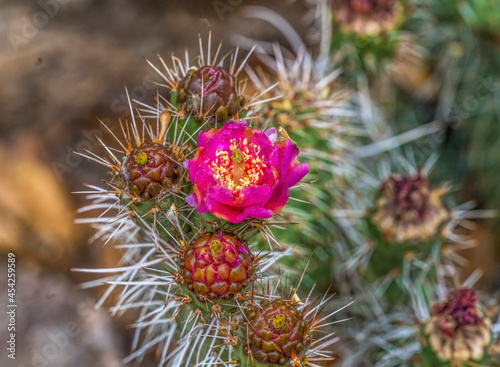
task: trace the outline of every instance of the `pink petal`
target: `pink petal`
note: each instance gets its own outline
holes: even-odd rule
[[[247,216],[242,211],[228,205],[223,204],[211,197],[207,196],[205,203],[209,211],[217,217],[225,220],[232,223],[238,223],[244,220]]]
[[[215,133],[217,133],[218,129],[212,128],[210,129],[208,129],[201,132],[200,133],[197,140],[197,148],[200,148],[204,147],[207,143],[207,142],[211,140]]]
[[[265,204],[269,199],[273,193],[274,189],[278,182],[274,182],[273,185],[269,185],[251,186],[247,188],[242,190],[240,197],[242,197],[242,201],[246,206],[261,205]]]
[[[299,182],[309,171],[308,161],[300,164],[296,167],[289,170],[286,175],[280,186],[280,188],[287,189],[293,186]]]
[[[185,198],[185,199],[188,205],[192,207],[197,207],[198,205],[198,199],[195,193],[194,192],[190,194]]]
[[[223,204],[233,206],[237,208],[243,208],[249,206],[263,204],[267,202],[272,194],[275,185],[259,185],[251,186],[242,190],[239,196],[234,197],[233,192],[225,187],[217,186],[211,186],[208,191],[208,195],[215,199]]]
[[[255,206],[251,206],[244,209],[243,213],[249,217],[256,218],[268,218],[272,216],[273,214],[273,210],[267,209],[262,206],[258,205],[253,205]]]
[[[285,140],[284,143],[279,143],[278,147],[280,158],[279,156],[280,174],[280,178],[284,178],[286,173],[291,165],[292,161],[296,158],[300,150],[289,141],[291,140]]]
[[[208,195],[212,198],[225,205],[233,205],[233,195],[231,190],[225,187],[224,187],[217,185],[213,185],[208,188],[208,190],[207,195]]]
[[[283,208],[287,201],[289,197],[289,193],[287,189],[284,190],[276,193],[275,193],[268,202],[265,206],[266,209],[271,210],[273,214],[276,214]]]
[[[186,201],[190,206],[195,207],[197,208],[198,212],[203,213],[207,212],[208,210],[205,204],[205,195],[200,194],[197,185],[194,185],[193,188],[193,193],[192,193],[186,197]]]
[[[278,134],[276,129],[274,128],[270,128],[263,133],[269,138],[270,142],[274,144],[278,137]]]
[[[190,181],[194,183],[197,179],[198,174],[199,170],[205,166],[203,163],[203,156],[204,148],[198,148],[198,149],[194,157],[188,161],[187,167]]]

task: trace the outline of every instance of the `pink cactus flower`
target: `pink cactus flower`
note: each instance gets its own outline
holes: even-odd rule
[[[184,163],[188,170],[190,180],[193,184],[193,192],[185,199],[189,205],[197,208],[200,213],[210,212],[220,218],[232,223],[238,223],[248,218],[268,218],[278,213],[286,203],[289,197],[289,189],[303,178],[309,170],[307,163],[300,163],[297,158],[299,151],[288,139],[279,139],[276,129],[272,128],[262,132],[248,126],[245,121],[228,121],[219,129],[209,129],[200,133],[194,158]]]

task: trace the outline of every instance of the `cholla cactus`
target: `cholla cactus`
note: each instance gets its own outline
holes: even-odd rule
[[[315,365],[315,361],[330,360],[329,351],[323,350],[338,340],[329,333],[317,340],[314,331],[323,327],[334,313],[319,317],[320,312],[332,297],[323,297],[319,303],[310,301],[311,291],[303,301],[297,295],[300,284],[291,288],[288,296],[276,296],[275,291],[281,282],[277,269],[272,268],[278,260],[301,251],[281,244],[271,231],[274,226],[288,223],[268,218],[278,215],[288,201],[291,188],[300,182],[309,170],[307,163],[301,163],[298,157],[300,148],[275,128],[257,129],[241,118],[240,113],[250,118],[254,112],[244,110],[246,101],[252,101],[252,97],[239,96],[233,60],[229,71],[210,62],[196,70],[188,71],[174,58],[174,69],[167,68],[161,75],[168,75],[170,102],[158,95],[155,107],[136,101],[141,107],[131,123],[122,125],[125,143],[116,137],[122,149],[122,158],[115,153],[116,149],[104,145],[109,157],[101,158],[88,151],[88,157],[111,169],[110,190],[93,187],[90,197],[96,201],[81,211],[103,209],[103,214],[92,220],[98,231],[96,236],[118,241],[125,250],[121,264],[113,269],[78,270],[100,273],[114,272],[118,275],[102,279],[109,287],[99,304],[103,304],[113,291],[121,287],[113,313],[122,313],[130,309],[139,309],[131,353],[125,362],[141,361],[150,348],[156,348],[159,366],[224,365],[256,366],[275,360],[285,366]],[[272,338],[274,351],[264,347],[269,340],[261,342],[262,352],[249,346],[248,332],[256,326],[247,321],[267,303],[275,306],[286,305],[281,318],[274,323],[282,338]],[[151,116],[156,120],[156,130],[150,122]],[[270,249],[277,247],[279,251],[266,251],[266,243]],[[216,125],[203,131],[203,125]],[[230,104],[238,99],[238,106]],[[98,285],[91,280],[89,286]],[[262,353],[268,353],[265,361]]]
[[[278,14],[255,6],[245,9],[248,16],[268,20],[286,34],[292,50],[240,38],[243,45],[253,51],[271,74],[245,66],[247,58],[236,68],[237,51],[230,56],[229,67],[218,61],[220,45],[212,59],[210,41],[206,57],[202,49],[197,68],[173,56],[170,68],[161,57],[159,66],[149,63],[167,84],[158,94],[155,107],[136,100],[138,107],[131,124],[122,126],[126,141],[121,143],[123,157],[116,157],[113,149],[105,146],[110,158],[88,157],[112,169],[110,190],[97,188],[89,195],[96,201],[83,210],[104,209],[104,214],[93,220],[98,230],[96,237],[118,240],[125,252],[121,264],[115,269],[98,269],[93,272],[118,273],[103,279],[109,287],[99,305],[121,286],[114,314],[139,309],[131,354],[125,361],[139,361],[154,347],[159,366],[238,365],[243,367],[286,366],[315,366],[332,359],[333,329],[344,338],[337,351],[344,366],[463,366],[486,365],[494,353],[499,326],[492,321],[495,312],[478,307],[472,291],[458,290],[431,313],[430,305],[445,298],[450,284],[456,284],[465,261],[458,251],[475,246],[465,229],[472,227],[470,221],[490,213],[471,210],[471,205],[454,206],[448,184],[436,184],[430,173],[438,157],[432,153],[424,164],[417,161],[409,144],[445,127],[441,120],[405,131],[389,122],[397,108],[387,108],[387,99],[377,109],[370,95],[373,79],[357,75],[361,92],[351,91],[351,80],[339,77],[346,60],[336,54],[334,22],[343,22],[343,44],[368,39],[370,47],[363,48],[362,67],[370,63],[369,53],[376,56],[376,68],[394,60],[405,36],[401,33],[417,10],[396,1],[337,1],[339,13],[333,13],[330,1],[319,1],[321,35],[313,52]],[[248,97],[238,75],[244,70],[258,92]],[[351,303],[353,297],[358,301],[346,310],[350,322],[340,323],[330,318]],[[276,265],[278,260],[295,286],[286,285]],[[384,21],[369,19],[374,9],[390,14]],[[332,287],[342,295],[336,299],[326,295]],[[383,73],[383,67],[375,73],[375,80]],[[356,66],[350,72],[368,71]],[[318,328],[326,334],[318,338]]]
[[[336,1],[310,0],[318,19],[329,17],[334,20],[331,53],[346,62],[346,69],[354,83],[364,77],[364,71],[369,75],[374,98],[385,105],[386,111],[399,126],[415,126],[414,116],[421,116],[425,119],[449,119],[460,125],[448,138],[444,159],[459,163],[446,173],[461,181],[470,172],[477,172],[477,185],[482,201],[495,199],[495,208],[500,201],[500,191],[492,178],[494,163],[485,164],[499,155],[495,153],[498,121],[496,92],[498,88],[499,71],[498,48],[500,4],[496,1],[480,0],[470,0],[444,3],[440,0],[378,1]],[[385,4],[395,4],[395,13],[401,16],[392,16],[393,12],[383,11],[380,18],[372,13],[363,16],[339,17],[343,14],[359,14],[368,9],[383,8]],[[356,37],[346,35],[346,29],[354,20],[374,31],[370,36],[358,32]],[[381,19],[373,22],[362,21],[367,17]],[[383,24],[392,25],[387,31],[381,30]],[[325,8],[331,9],[328,15],[324,15]],[[350,11],[341,11],[342,5]],[[321,30],[323,23],[315,28]],[[357,26],[356,29],[363,30],[363,26]],[[468,145],[467,151],[461,148]]]
[[[322,261],[312,258],[314,266],[319,268],[312,276],[321,277],[330,274],[330,281],[341,294],[359,297],[357,304],[348,312],[356,318],[339,329],[339,333],[346,336],[345,343],[340,349],[345,366],[370,364],[384,366],[400,366],[416,358],[422,351],[419,341],[418,323],[408,324],[407,320],[414,320],[414,313],[407,305],[422,306],[432,290],[460,276],[461,266],[467,262],[458,252],[474,246],[474,242],[462,229],[471,227],[470,219],[491,216],[489,212],[472,211],[470,203],[454,207],[450,200],[448,184],[433,185],[429,183],[428,175],[436,160],[436,155],[431,155],[427,162],[418,165],[410,147],[400,151],[399,147],[446,127],[446,120],[434,122],[394,136],[394,130],[401,130],[401,126],[392,126],[383,119],[393,117],[394,110],[378,110],[370,99],[370,85],[364,84],[364,77],[360,76],[362,90],[356,102],[361,109],[359,115],[351,113],[340,120],[329,117],[318,107],[333,103],[320,99],[329,94],[300,92],[304,91],[317,91],[315,84],[295,83],[303,59],[305,65],[313,65],[312,70],[324,70],[320,66],[332,67],[333,62],[324,52],[332,38],[341,39],[346,47],[354,45],[329,32],[329,20],[323,1],[319,1],[318,12],[320,34],[317,60],[306,53],[303,57],[303,47],[282,18],[274,12],[252,7],[247,10],[247,14],[267,21],[281,29],[298,55],[297,60],[286,58],[280,48],[263,45],[256,50],[268,69],[275,70],[284,85],[281,94],[291,96],[284,105],[274,102],[264,104],[264,115],[281,116],[279,120],[288,125],[290,137],[304,146],[312,146],[309,164],[313,180],[320,178],[321,186],[313,183],[305,188],[307,199],[314,203],[314,209],[301,212],[297,204],[286,205],[285,213],[291,212],[298,223],[308,223],[300,234],[288,231],[292,238],[300,238],[301,245],[315,247]],[[396,66],[398,53],[402,46],[410,46],[417,50],[416,59],[420,61],[418,44],[405,43],[414,36],[401,33],[401,38],[397,37],[397,51],[389,62]],[[272,79],[263,78],[261,74],[256,78],[256,84],[270,85]],[[351,122],[357,118],[365,124],[360,128]],[[383,36],[378,35],[372,40],[383,43]],[[398,186],[398,173],[404,182]],[[325,140],[329,142],[336,141],[336,145],[325,144]],[[311,120],[315,129],[309,130]],[[324,267],[326,257],[330,266]],[[354,130],[362,133],[350,135]],[[361,72],[360,68],[349,71]]]

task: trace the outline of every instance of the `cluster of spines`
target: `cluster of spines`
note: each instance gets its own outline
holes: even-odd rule
[[[122,261],[115,269],[76,269],[92,273],[109,273],[113,275],[86,283],[84,287],[93,287],[103,283],[109,286],[98,305],[105,303],[112,294],[118,292],[118,302],[111,308],[113,315],[135,309],[139,311],[139,317],[134,325],[135,331],[131,353],[124,362],[141,361],[149,350],[156,349],[159,365],[228,365],[255,366],[256,360],[251,349],[243,348],[243,338],[235,336],[249,325],[245,316],[251,309],[260,308],[260,302],[285,303],[293,310],[306,308],[299,326],[305,343],[287,344],[286,353],[278,359],[280,364],[298,366],[315,365],[315,361],[331,359],[329,348],[337,339],[329,334],[315,341],[311,339],[313,331],[323,326],[332,314],[320,318],[319,313],[331,297],[311,302],[311,292],[302,303],[295,292],[298,285],[285,297],[274,294],[281,283],[279,274],[272,270],[273,263],[293,252],[293,248],[283,248],[270,230],[273,225],[289,225],[286,221],[274,221],[267,219],[249,219],[237,224],[228,223],[208,215],[201,215],[185,203],[190,187],[184,162],[193,154],[197,135],[203,127],[222,125],[226,119],[252,118],[255,112],[244,109],[260,103],[257,99],[266,94],[272,86],[250,98],[242,98],[237,76],[244,66],[235,69],[236,55],[231,55],[230,71],[226,71],[221,63],[215,66],[220,46],[213,60],[208,53],[206,66],[203,57],[197,68],[191,68],[172,56],[174,68],[168,68],[161,58],[164,73],[150,63],[169,85],[168,99],[158,92],[155,108],[135,100],[137,108],[129,101],[133,122],[120,124],[125,143],[111,132],[121,146],[121,157],[103,143],[110,157],[104,158],[89,152],[85,156],[111,169],[110,189],[91,187],[94,191],[85,192],[94,202],[80,211],[103,210],[99,217],[80,221],[95,223],[97,236],[118,242],[117,247],[124,250]],[[271,248],[279,247],[280,251],[264,251],[265,243]],[[248,241],[260,233],[257,245]],[[206,106],[207,100],[218,108],[214,111]],[[284,129],[278,139],[287,139]],[[156,121],[156,130],[150,122],[152,116]],[[254,291],[261,284],[262,294]],[[268,97],[266,103],[280,97]],[[213,94],[208,100],[204,92]]]
[[[437,131],[446,125],[446,121],[435,121],[395,136],[391,125],[384,120],[384,111],[377,110],[372,104],[369,87],[373,73],[367,78],[363,78],[364,67],[353,63],[347,72],[355,72],[361,89],[353,102],[360,109],[354,119],[363,123],[357,131],[347,118],[339,123],[348,133],[344,135],[335,134],[334,123],[315,124],[315,135],[304,133],[309,125],[304,122],[296,132],[290,128],[292,140],[303,135],[310,139],[309,144],[316,148],[310,163],[312,172],[332,172],[331,181],[339,184],[331,190],[320,189],[313,183],[304,190],[322,212],[317,218],[312,212],[293,211],[309,231],[321,221],[328,221],[336,233],[329,238],[328,231],[322,233],[321,240],[324,246],[333,250],[330,254],[332,272],[330,279],[341,295],[359,297],[355,306],[349,309],[351,315],[356,316],[352,322],[340,324],[339,333],[347,337],[342,360],[346,366],[359,365],[368,360],[376,366],[397,366],[422,363],[421,355],[423,349],[421,324],[430,318],[429,306],[443,298],[455,288],[472,286],[477,272],[465,283],[458,281],[462,267],[467,262],[458,252],[475,246],[467,230],[473,226],[472,220],[491,216],[492,212],[472,210],[470,202],[453,208],[445,194],[449,191],[448,185],[432,185],[429,176],[438,156],[431,154],[425,164],[418,166],[411,147],[403,146]],[[386,39],[388,31],[396,34],[400,23],[395,22],[390,25],[393,29],[380,29],[368,36],[351,27],[340,29],[332,25],[330,17],[324,15],[330,8],[333,19],[339,12],[335,4],[344,3],[350,6],[349,1],[314,1],[318,10],[320,50],[319,56],[306,58],[309,65],[332,65],[329,56],[321,52],[325,47],[332,52],[332,57],[342,57],[331,37],[339,39],[339,33],[351,33],[350,39],[364,39],[365,43],[353,43],[364,51],[358,57],[362,58],[375,51],[378,72],[395,67],[402,49],[409,46],[404,36]],[[312,94],[311,109],[303,104],[304,98],[295,98],[301,88],[285,88],[291,84],[284,83],[283,95],[292,96],[285,104],[269,104],[267,110],[275,114],[284,113],[283,121],[301,121],[300,115],[319,120],[318,116],[327,116],[320,107],[332,101],[320,93]],[[288,37],[298,59],[285,59],[279,46],[270,50],[264,45],[256,50],[264,52],[262,59],[271,70],[276,70],[280,79],[292,78],[302,58],[303,50],[293,35]],[[261,8],[249,7],[246,14],[270,22],[289,36],[290,32],[282,18],[275,12]],[[333,136],[340,139],[342,149],[324,144],[324,137]],[[394,8],[400,21],[408,10],[396,3]],[[356,2],[355,10],[363,5],[378,6],[376,1]],[[387,40],[386,45],[395,40],[389,54],[379,45]],[[417,53],[405,55],[420,65],[422,61]],[[265,86],[271,82],[255,76]],[[321,157],[327,157],[331,160],[326,164]],[[493,331],[492,338],[497,337],[498,331]],[[450,361],[439,361],[445,366]],[[332,204],[322,206],[322,201]],[[312,85],[307,90],[315,90]],[[309,244],[316,242],[311,238]]]
[[[325,74],[333,64],[331,59],[323,54],[316,59],[307,52],[305,46],[295,43],[293,47],[296,54],[296,60],[285,60],[279,47],[273,47],[274,60],[267,55],[261,57],[282,82],[278,87],[261,74],[248,69],[247,73],[260,90],[256,98],[264,97],[263,101],[238,98],[239,108],[218,101],[217,111],[204,110],[196,94],[187,107],[178,103],[186,100],[186,89],[194,72],[173,56],[174,67],[163,72],[155,67],[173,91],[169,98],[158,96],[158,106],[152,107],[139,103],[141,110],[161,121],[166,119],[190,141],[203,128],[222,119],[238,109],[237,117],[252,117],[257,124],[266,124],[274,120],[285,126],[293,139],[301,144],[309,139],[309,158],[314,176],[338,184],[331,187],[309,185],[301,202],[312,201],[320,209],[317,216],[298,206],[288,214],[285,209],[286,219],[300,220],[309,243],[314,244],[322,230],[333,224],[340,235],[322,237],[322,245],[332,250],[332,279],[340,291],[346,295],[360,296],[359,307],[352,310],[359,322],[347,323],[341,332],[351,337],[359,353],[347,352],[344,361],[349,366],[369,357],[380,366],[395,366],[423,362],[418,358],[424,344],[419,339],[424,334],[419,325],[430,317],[429,305],[448,292],[447,285],[458,277],[457,266],[464,262],[456,251],[471,246],[471,239],[453,232],[458,225],[468,226],[468,219],[483,215],[462,206],[450,210],[440,202],[443,192],[428,193],[437,189],[425,184],[425,191],[404,198],[408,189],[402,189],[388,167],[398,166],[396,173],[404,176],[404,180],[411,181],[416,177],[426,180],[435,157],[431,156],[429,164],[419,169],[405,160],[414,161],[411,151],[402,160],[399,145],[432,133],[438,125],[432,124],[399,137],[391,136],[391,128],[371,108],[368,95],[359,94],[358,101],[361,111],[357,116],[346,105],[345,95],[340,96],[329,89],[338,74],[334,68]],[[204,339],[211,338],[208,350],[199,349],[195,358],[181,342],[170,359],[181,363],[202,362],[216,364],[245,363],[242,358],[233,360],[231,356],[244,338],[233,335],[237,317],[227,325],[218,318],[206,319]],[[423,203],[439,214],[430,222],[421,221],[427,231],[415,229],[410,233],[389,233],[387,223],[401,223],[401,217],[393,218],[390,208],[402,204],[414,207],[399,232],[425,217],[420,201],[430,199],[432,203]],[[258,307],[253,289],[235,298],[234,307],[244,315],[247,308]],[[200,298],[184,294],[174,302],[174,318],[179,317],[194,298],[199,304]],[[257,228],[269,243],[278,243],[270,234],[265,221],[253,221],[236,229]],[[367,151],[382,157],[379,172],[367,168],[359,157],[368,157]],[[136,218],[142,226],[153,228],[148,237],[158,241],[156,217],[152,222],[144,221],[144,214],[154,214],[159,212],[149,211]],[[176,228],[179,209],[175,205],[161,211]],[[189,311],[186,320],[201,320],[209,317],[197,311]],[[387,204],[393,197],[381,198],[395,190],[404,192],[395,202]],[[202,339],[183,332],[180,340],[193,340],[195,347]],[[236,69],[232,60],[229,75],[234,79],[244,67]],[[188,242],[183,235],[183,227],[178,242],[182,250]],[[211,316],[220,312],[218,307],[206,307]],[[314,228],[319,218],[326,223],[323,228]],[[176,276],[175,281],[178,287],[187,278]],[[257,363],[247,351],[248,366]],[[254,8],[250,13],[260,17],[263,10]],[[215,66],[218,50],[213,62],[209,55],[207,65]],[[365,124],[356,126],[352,121],[357,117]],[[311,75],[313,69],[324,71],[319,76]],[[213,341],[219,338],[225,343],[215,343],[219,347],[217,352]],[[258,110],[244,111],[246,107],[259,106]],[[160,224],[168,233],[172,233],[165,222]],[[190,214],[191,209],[185,206],[179,210]],[[198,70],[206,66],[202,57]],[[326,200],[336,204],[322,206]],[[403,161],[407,171],[399,169]],[[385,263],[378,267],[376,258]],[[189,123],[193,120],[199,121],[197,126]],[[289,297],[284,302],[297,302]],[[242,94],[235,88],[234,96]],[[393,254],[397,255],[389,261],[385,261]],[[177,143],[185,139],[173,138]],[[233,79],[228,84],[238,85]],[[389,159],[383,155],[389,150]],[[409,302],[412,307],[402,307]],[[148,327],[159,326],[153,322]],[[275,319],[278,327],[281,319]],[[305,363],[301,358],[297,365]]]

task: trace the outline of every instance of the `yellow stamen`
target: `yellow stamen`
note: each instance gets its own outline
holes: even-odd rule
[[[285,316],[282,314],[278,314],[280,315],[275,316],[272,321],[272,324],[275,329],[281,329],[285,324]]]
[[[233,195],[238,195],[240,190],[259,183],[262,178],[264,173],[263,169],[267,167],[263,162],[260,152],[260,147],[254,144],[250,144],[246,138],[242,140],[232,139],[230,141],[229,151],[217,150],[215,161],[211,163],[210,167],[216,179],[225,187],[233,191]]]
[[[147,162],[147,158],[148,158],[146,153],[143,152],[138,154],[134,157],[135,162],[141,165],[143,165]]]
[[[220,241],[216,240],[214,240],[209,246],[212,256],[217,257],[220,255],[222,249],[222,245]]]

